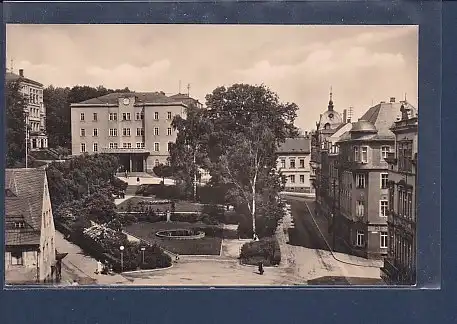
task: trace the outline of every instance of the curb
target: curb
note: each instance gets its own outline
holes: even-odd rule
[[[120,275],[138,274],[144,273],[157,272],[155,271],[167,270],[173,267],[173,262],[169,267],[163,268],[147,269],[143,270],[139,270],[131,271],[121,272]]]

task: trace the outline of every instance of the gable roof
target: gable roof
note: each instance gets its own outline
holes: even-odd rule
[[[6,222],[23,221],[26,225],[24,229],[6,229],[6,245],[39,244],[41,228],[44,187],[46,171],[42,169],[5,169],[5,189],[9,194],[5,196],[5,218]]]
[[[310,138],[306,137],[299,137],[295,138],[290,138],[286,139],[284,143],[280,144],[278,148],[277,153],[300,153],[305,154],[310,153]]]
[[[36,81],[23,77],[20,76],[20,75],[10,72],[6,72],[5,77],[6,82],[10,82],[19,80],[20,81],[28,83],[41,87],[44,85]]]
[[[136,103],[171,103],[176,102],[176,100],[168,97],[164,94],[160,92],[127,92],[123,93],[111,93],[103,96],[89,99],[75,104],[118,104],[119,98],[128,97],[132,97],[132,96],[136,97]]]

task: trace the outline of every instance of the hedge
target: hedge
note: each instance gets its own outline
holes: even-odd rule
[[[247,243],[242,246],[240,255],[240,259],[243,264],[258,265],[260,261],[266,266],[279,265],[281,258],[281,253],[278,241],[275,237],[267,237],[254,242]]]

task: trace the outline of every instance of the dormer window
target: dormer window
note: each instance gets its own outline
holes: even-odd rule
[[[23,221],[18,221],[14,222],[14,228],[16,229],[20,229],[25,228],[25,222]]]

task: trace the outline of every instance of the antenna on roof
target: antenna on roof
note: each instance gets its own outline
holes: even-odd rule
[[[179,89],[178,93],[181,94],[181,80],[179,80]]]
[[[187,96],[190,97],[190,86],[191,88],[190,83],[188,83],[187,88]]]
[[[404,98],[405,103],[407,100],[407,94],[405,91]]]
[[[10,62],[10,72],[13,73],[14,73],[14,59],[11,59]]]

